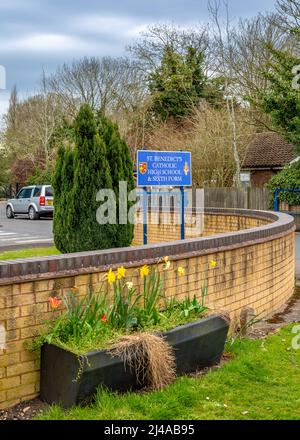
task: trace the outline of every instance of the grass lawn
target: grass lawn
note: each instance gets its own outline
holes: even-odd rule
[[[145,393],[130,393],[123,395],[114,394],[100,389],[95,401],[90,407],[82,408],[78,407],[68,410],[64,410],[56,406],[51,407],[48,411],[39,416],[39,419],[50,420],[89,420],[94,419],[115,420],[146,419],[150,420],[193,419],[205,420],[228,419],[300,419],[300,350],[292,350],[291,345],[292,335],[291,331],[293,326],[288,326],[266,340],[237,340],[232,346],[228,345],[227,350],[231,352],[233,356],[232,360],[224,364],[220,369],[214,370],[205,375],[193,378],[189,377],[178,378],[174,383],[162,391]]]
[[[27,258],[45,256],[60,254],[60,253],[54,246],[52,247],[39,248],[25,249],[12,251],[8,251],[1,253],[0,254],[0,260],[12,260],[22,258]]]

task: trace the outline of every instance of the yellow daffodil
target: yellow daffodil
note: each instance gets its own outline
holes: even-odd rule
[[[170,269],[171,265],[170,261],[168,261],[165,263],[164,270],[166,270]]]
[[[128,289],[128,290],[132,290],[133,288],[133,282],[127,282],[126,285]]]
[[[163,270],[166,270],[170,269],[171,265],[171,261],[170,263],[169,258],[170,257],[166,256],[163,259],[163,260],[165,264],[163,267]]]
[[[126,269],[122,266],[118,268],[117,271],[117,275],[119,280],[120,280],[125,277],[126,271]]]
[[[116,279],[116,275],[115,274],[112,270],[111,267],[109,271],[107,274],[107,280],[109,284],[110,285],[114,283]]]
[[[211,260],[210,263],[210,267],[212,268],[216,268],[217,264],[217,262],[213,260]]]
[[[180,276],[184,276],[185,274],[185,269],[182,267],[180,267],[176,270],[178,271],[178,275]]]
[[[149,274],[149,267],[146,265],[144,265],[140,270],[140,274],[141,278],[147,277]]]

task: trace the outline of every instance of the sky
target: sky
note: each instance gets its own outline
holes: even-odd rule
[[[60,64],[85,56],[119,56],[126,55],[126,46],[135,39],[148,25],[159,22],[171,22],[185,27],[208,22],[207,0],[21,0],[0,0],[0,115],[6,109],[10,91],[15,83],[22,96],[32,93],[37,87],[38,81],[43,70],[47,73],[53,72]],[[275,9],[276,0],[228,0],[231,18],[243,18],[253,16],[260,12],[271,11]],[[6,81],[4,81],[4,68],[6,73]]]

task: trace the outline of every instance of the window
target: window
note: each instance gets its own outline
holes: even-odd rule
[[[46,187],[45,190],[45,196],[48,197],[53,197],[53,188],[51,187]]]
[[[240,178],[242,186],[246,187],[251,185],[251,173],[249,172],[243,172],[240,174]]]
[[[33,194],[33,197],[39,197],[41,194],[41,188],[43,187],[35,187]]]
[[[32,189],[33,188],[24,188],[19,194],[19,198],[26,199],[24,198],[29,198],[31,197]]]
[[[16,198],[22,198],[22,193],[23,195],[24,190],[20,190],[17,195]]]

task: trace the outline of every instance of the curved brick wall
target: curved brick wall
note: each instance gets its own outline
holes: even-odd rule
[[[193,210],[188,212],[185,219],[186,229],[186,239],[193,238],[203,237],[253,228],[267,224],[274,220],[265,217],[262,213],[239,210],[238,212],[234,210],[224,210],[210,208],[201,212]],[[162,243],[181,239],[181,217],[179,213],[172,213],[160,211],[154,211],[148,213],[147,221],[150,226],[148,228],[148,244]],[[135,245],[143,245],[143,216],[140,212],[137,218],[137,223],[135,227],[134,242]]]
[[[108,267],[116,267],[122,264],[126,267],[134,282],[139,282],[137,268],[142,264],[153,264],[168,254],[174,268],[181,266],[186,268],[186,275],[179,278],[173,269],[166,274],[167,294],[184,297],[188,294],[200,293],[206,274],[207,263],[212,259],[217,260],[218,268],[209,271],[207,305],[216,310],[226,310],[237,320],[243,307],[250,306],[261,316],[266,316],[278,309],[292,295],[294,286],[294,219],[284,214],[238,210],[206,209],[204,219],[204,227],[200,237],[187,239],[183,241],[167,241],[179,238],[179,230],[177,225],[155,225],[149,231],[150,241],[157,243],[144,247],[137,247],[4,262],[0,262],[0,333],[5,330],[6,344],[5,349],[0,349],[0,409],[17,404],[21,400],[27,400],[37,396],[39,389],[39,363],[35,356],[24,349],[23,343],[39,332],[43,323],[50,315],[48,304],[49,295],[54,291],[73,288],[80,294],[85,293],[88,286],[94,288],[98,287]],[[141,240],[141,232],[137,226],[136,241]],[[158,244],[161,240],[169,242]]]

